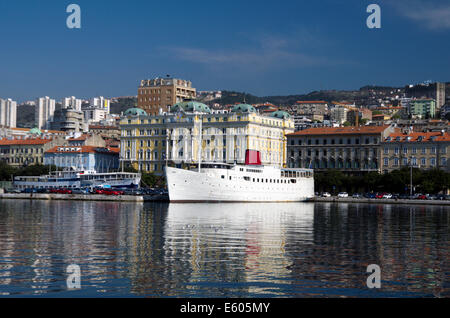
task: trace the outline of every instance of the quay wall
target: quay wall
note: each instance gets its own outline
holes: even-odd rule
[[[152,198],[149,196],[141,196],[123,195],[117,196],[90,194],[60,194],[28,193],[5,193],[0,195],[0,199],[4,199],[39,200],[73,200],[78,201],[106,201],[129,202],[137,202],[152,201]]]
[[[415,205],[433,205],[450,206],[450,200],[421,200],[399,199],[379,199],[359,198],[355,198],[347,197],[349,198],[326,197],[315,197],[309,201],[316,202],[323,202],[346,203],[359,203],[382,204],[392,204]]]

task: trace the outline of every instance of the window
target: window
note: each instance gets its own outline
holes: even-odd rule
[[[426,165],[426,159],[425,158],[421,158],[421,165],[424,166]]]
[[[389,148],[384,148],[384,154],[389,154]]]
[[[388,166],[389,164],[389,159],[388,158],[384,158],[384,166]]]
[[[431,158],[430,160],[430,164],[431,166],[435,166],[436,164],[436,159],[435,158]]]

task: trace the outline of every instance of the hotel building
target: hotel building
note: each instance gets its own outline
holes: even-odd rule
[[[172,108],[171,112],[158,115],[148,115],[142,109],[134,108],[126,111],[120,122],[121,136],[121,158],[123,165],[132,166],[137,169],[162,175],[166,164],[174,165],[180,167],[198,164],[200,157],[202,162],[245,163],[245,154],[247,149],[260,150],[263,164],[281,167],[286,164],[286,135],[294,131],[294,123],[289,114],[285,112],[277,111],[267,116],[260,115],[253,106],[244,104],[237,105],[230,111],[211,111],[207,105],[192,101],[175,104]]]
[[[167,112],[170,106],[182,102],[186,99],[192,99],[196,97],[196,89],[192,87],[192,82],[185,80],[172,78],[168,77],[169,78],[158,78],[146,80],[142,80],[138,89],[138,107],[146,111],[148,114],[155,115],[159,114],[160,110]]]

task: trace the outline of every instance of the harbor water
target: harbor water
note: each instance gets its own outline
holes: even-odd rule
[[[450,297],[450,207],[444,206],[337,203],[318,202],[314,203],[182,204],[127,202],[0,200],[0,296],[65,297]],[[80,266],[80,289],[69,290],[67,284],[67,267],[72,264]],[[367,287],[367,267],[370,263],[380,266],[381,288]]]

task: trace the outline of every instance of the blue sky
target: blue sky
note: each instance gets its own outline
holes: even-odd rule
[[[403,85],[427,80],[450,81],[450,0],[340,0],[306,1],[216,0],[168,1],[44,0],[0,0],[0,97],[22,101],[46,95],[59,99],[66,96],[88,97],[99,95],[111,97],[136,94],[139,80],[168,74],[190,80],[198,90],[215,90],[220,89],[244,91],[258,96],[297,94],[323,89],[357,89],[365,84],[388,85]],[[81,30],[66,28],[66,6],[76,2],[81,8]],[[366,8],[372,2],[381,6],[381,29],[368,29]]]

